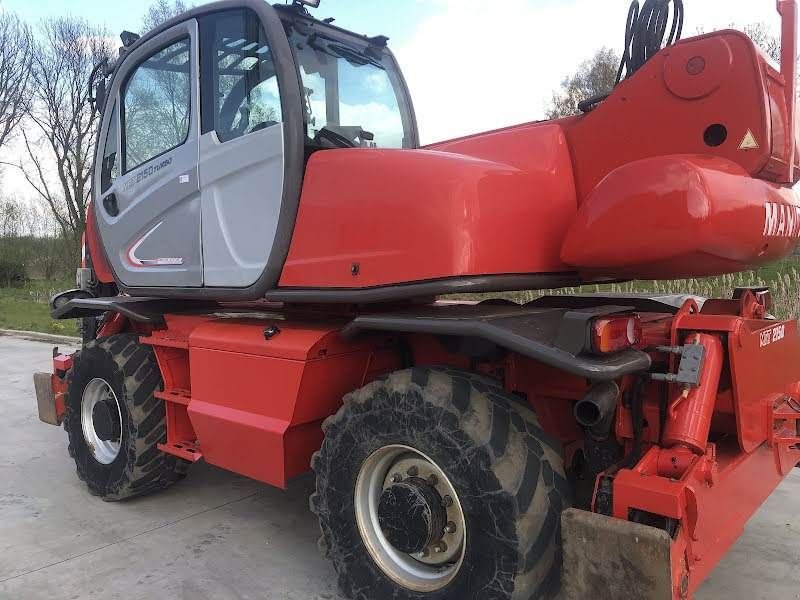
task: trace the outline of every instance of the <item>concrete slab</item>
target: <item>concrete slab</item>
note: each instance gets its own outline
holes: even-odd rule
[[[90,496],[75,475],[62,430],[38,422],[31,378],[32,371],[49,369],[51,350],[48,344],[0,336],[0,598],[4,600],[105,600],[109,599],[210,600],[331,600],[337,598],[334,572],[316,550],[317,524],[307,510],[307,498],[314,484],[309,477],[296,483],[286,493],[238,476],[201,464],[194,466],[187,480],[160,495],[112,505]],[[800,598],[800,510],[800,475],[792,475],[750,523],[743,537],[696,596],[700,599],[750,600]]]

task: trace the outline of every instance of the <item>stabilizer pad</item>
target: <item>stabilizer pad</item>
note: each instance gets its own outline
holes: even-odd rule
[[[627,600],[636,599],[659,600],[672,600],[671,539],[667,532],[656,528],[575,509],[568,509],[562,513],[562,534],[564,550],[563,589],[565,600]]]

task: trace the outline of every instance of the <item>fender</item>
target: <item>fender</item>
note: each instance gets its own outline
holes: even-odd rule
[[[412,333],[421,333],[458,338],[467,341],[479,340],[533,359],[568,373],[596,381],[612,381],[650,368],[651,360],[647,353],[632,349],[604,356],[587,354],[587,334],[591,319],[599,316],[635,310],[635,306],[605,304],[599,297],[595,306],[576,309],[546,307],[546,306],[486,303],[478,304],[440,302],[429,306],[414,307],[397,312],[357,316],[343,329],[342,334],[347,340],[367,331]],[[618,303],[625,303],[625,298],[618,298]]]

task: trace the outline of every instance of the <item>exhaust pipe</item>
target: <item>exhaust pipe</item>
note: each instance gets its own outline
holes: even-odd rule
[[[577,402],[574,408],[574,415],[578,423],[585,428],[595,440],[606,440],[610,437],[614,422],[620,389],[615,382],[606,382],[594,385],[584,398]]]

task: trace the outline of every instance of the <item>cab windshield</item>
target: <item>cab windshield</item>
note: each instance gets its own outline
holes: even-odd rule
[[[305,36],[296,32],[292,37],[303,85],[307,137],[310,145],[324,147],[342,136],[355,147],[384,148],[412,148],[414,142],[409,123],[411,119],[403,95],[403,87],[393,61],[387,57],[381,48],[373,47],[359,48],[313,34]],[[346,140],[336,145],[347,146]]]

